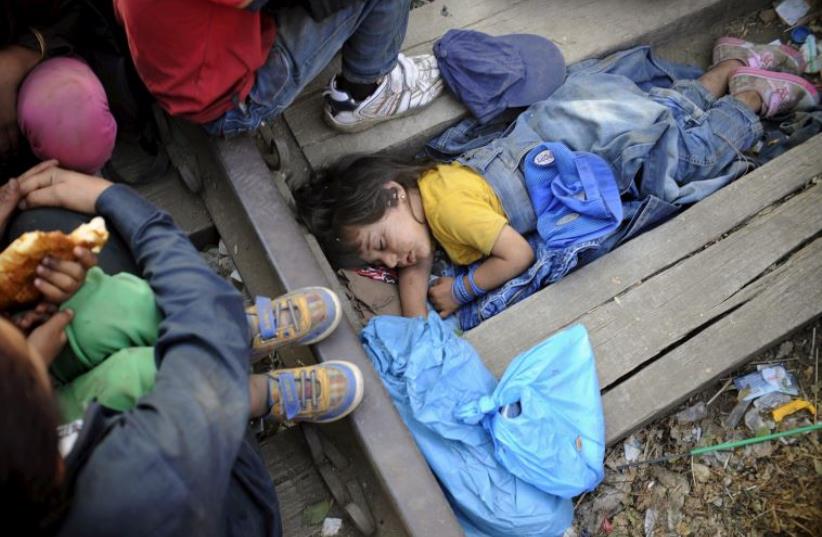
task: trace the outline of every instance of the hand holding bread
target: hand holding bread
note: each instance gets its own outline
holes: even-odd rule
[[[99,252],[106,242],[109,235],[102,217],[95,217],[91,222],[82,225],[69,234],[65,234],[59,231],[48,232],[36,231],[23,234],[6,248],[0,255],[0,309],[31,303],[43,297],[52,302],[61,302],[68,298],[82,284],[86,270],[96,263],[96,258],[91,254]],[[73,261],[78,258],[79,264]]]

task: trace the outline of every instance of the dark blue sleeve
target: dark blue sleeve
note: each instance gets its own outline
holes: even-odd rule
[[[92,453],[77,482],[69,523],[75,521],[101,535],[208,535],[218,532],[231,473],[249,418],[248,370],[249,366],[248,327],[240,294],[207,267],[186,237],[174,225],[171,218],[125,186],[115,185],[106,190],[97,202],[98,213],[127,241],[143,274],[153,290],[164,317],[155,351],[158,370],[154,389],[133,410],[122,414],[117,425]]]

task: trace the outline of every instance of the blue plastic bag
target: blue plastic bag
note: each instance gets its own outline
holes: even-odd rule
[[[515,475],[546,492],[566,498],[571,498],[596,487],[604,477],[605,430],[600,394],[593,353],[585,328],[581,325],[575,325],[558,333],[515,358],[508,367],[493,393],[468,404],[458,410],[458,417],[469,423],[481,422],[494,438],[496,458]]]
[[[379,316],[372,319],[361,333],[364,346],[400,414],[442,486],[468,536],[541,536],[550,537],[561,536],[572,520],[573,508],[570,501],[544,492],[511,473],[495,456],[495,444],[488,430],[479,423],[469,424],[456,418],[456,410],[495,391],[496,381],[482,363],[474,349],[433,313],[428,319]]]

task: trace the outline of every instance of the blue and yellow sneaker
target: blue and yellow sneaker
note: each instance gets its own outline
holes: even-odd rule
[[[332,290],[322,287],[306,287],[273,299],[265,297],[257,297],[253,306],[247,308],[246,312],[252,332],[252,359],[262,358],[277,349],[290,344],[307,345],[316,343],[330,335],[340,322],[342,315],[342,310],[339,299]]]
[[[273,370],[268,373],[270,416],[279,421],[298,421],[318,423],[326,423],[343,418],[355,409],[362,400],[364,387],[361,371],[355,364],[343,361],[329,361],[321,364],[290,369]]]

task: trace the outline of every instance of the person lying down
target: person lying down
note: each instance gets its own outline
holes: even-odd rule
[[[764,132],[760,120],[818,104],[816,88],[799,76],[805,65],[799,53],[785,46],[760,45],[725,37],[714,48],[714,66],[697,79],[674,79],[645,46],[627,50],[573,73],[552,96],[529,107],[501,137],[480,148],[463,154],[454,163],[407,163],[379,156],[356,157],[321,179],[301,188],[296,195],[301,215],[333,262],[345,268],[375,264],[398,269],[402,315],[427,315],[427,299],[443,318],[457,312],[461,328],[467,329],[651,227],[741,176],[751,167],[743,153],[753,147]],[[440,246],[454,266],[450,274],[434,279],[431,274],[436,246]],[[666,87],[647,84],[648,72],[670,80]]]

